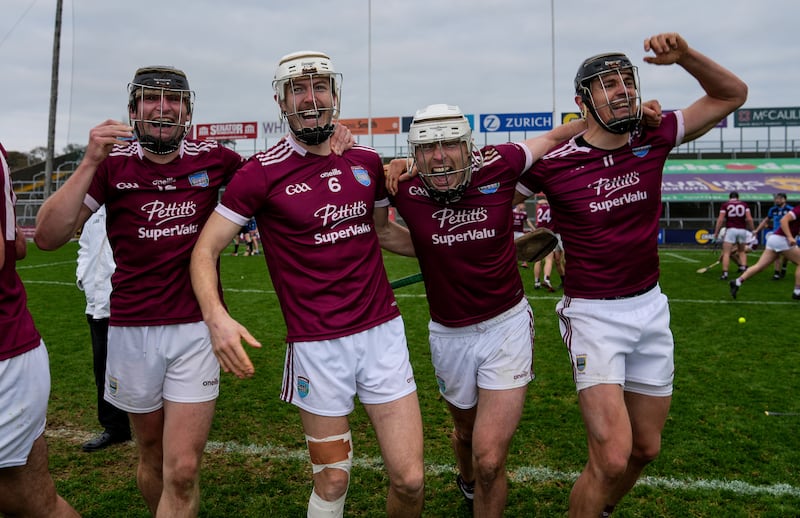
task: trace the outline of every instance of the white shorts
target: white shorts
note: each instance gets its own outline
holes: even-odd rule
[[[781,235],[777,235],[773,233],[768,236],[765,244],[765,248],[773,250],[777,253],[781,253],[791,248],[785,236]]]
[[[387,322],[361,332],[336,339],[289,343],[287,347],[281,399],[315,415],[328,416],[347,416],[354,410],[354,396],[358,396],[363,404],[379,404],[391,402],[417,391],[406,340],[403,320],[399,316]]]
[[[219,389],[220,366],[213,352],[208,327],[202,322],[158,326],[109,326],[108,349],[104,399],[117,407],[130,413],[148,413],[162,408],[164,400],[182,403],[195,403],[211,401],[218,397]]]
[[[612,300],[563,297],[556,306],[562,337],[570,355],[577,391],[599,384],[621,384],[626,391],[656,396],[667,396],[671,394],[674,375],[674,341],[669,327],[670,318],[667,298],[657,286],[640,296]]]
[[[554,251],[560,252],[564,251],[562,238],[560,233],[555,233],[555,235],[557,239],[557,244],[555,248],[554,247]]]
[[[723,240],[726,243],[739,243],[743,244],[747,243],[748,237],[748,231],[743,228],[727,228]]]
[[[447,401],[458,408],[467,409],[475,407],[478,401],[478,388],[492,390],[503,390],[526,386],[533,378],[534,319],[528,300],[524,297],[515,306],[501,314],[478,324],[456,328],[444,326],[433,321],[429,322],[430,344],[433,364],[440,392]]]
[[[0,469],[25,465],[34,442],[41,436],[45,429],[47,408],[50,391],[50,374],[48,352],[42,340],[38,347],[15,357],[0,361],[0,433]]]

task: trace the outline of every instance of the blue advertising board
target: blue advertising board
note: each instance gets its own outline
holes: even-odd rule
[[[546,131],[553,128],[553,117],[551,112],[537,112],[533,113],[512,113],[480,114],[480,131],[485,132],[514,132],[537,131]]]

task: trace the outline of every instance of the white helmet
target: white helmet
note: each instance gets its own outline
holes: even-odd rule
[[[300,51],[286,55],[280,60],[275,72],[274,79],[272,84],[277,100],[281,106],[282,116],[287,122],[291,130],[300,141],[310,145],[317,145],[328,139],[334,130],[334,120],[338,118],[340,112],[341,86],[342,79],[341,74],[336,73],[330,59],[326,54],[316,51]],[[313,81],[316,76],[327,77],[330,82],[330,88],[333,98],[330,106],[317,106],[317,96],[313,96],[313,109],[299,109],[295,102],[290,106],[282,106],[286,101],[286,86],[293,88],[294,80],[302,78]],[[316,128],[294,128],[289,120],[291,116],[300,117],[314,113],[317,121]],[[325,121],[325,112],[329,112],[330,117]]]
[[[458,201],[468,187],[473,169],[477,170],[481,166],[482,158],[472,139],[470,124],[457,105],[435,104],[417,111],[409,129],[408,139],[409,147],[409,170],[415,164],[430,196],[438,202],[447,203]],[[458,144],[460,151],[460,162],[453,167],[449,167],[443,163],[435,170],[432,160],[434,146],[438,148],[440,156],[444,157],[446,144]],[[457,177],[457,183],[450,185],[450,179]]]

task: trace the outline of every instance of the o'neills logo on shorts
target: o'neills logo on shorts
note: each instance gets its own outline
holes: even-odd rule
[[[305,398],[309,393],[310,387],[310,383],[308,379],[303,377],[298,376],[297,381],[297,389],[298,393],[301,398]]]
[[[204,380],[201,384],[205,387],[218,385],[219,383],[219,378],[215,378],[211,380]]]

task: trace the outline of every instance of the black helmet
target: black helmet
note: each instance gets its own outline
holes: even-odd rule
[[[622,134],[631,132],[635,130],[642,118],[641,99],[639,87],[638,70],[626,55],[621,53],[606,53],[591,57],[585,60],[578,69],[574,82],[576,95],[580,96],[584,104],[589,110],[600,125],[607,130],[616,134]],[[627,116],[619,118],[613,118],[608,121],[602,120],[597,114],[598,109],[612,104],[613,100],[609,99],[604,84],[603,87],[605,98],[599,107],[591,93],[591,81],[596,78],[600,78],[607,74],[617,74],[624,83],[621,77],[622,71],[630,71],[633,77],[635,94],[634,98],[626,97],[630,112]]]
[[[173,67],[157,65],[139,68],[135,73],[133,80],[128,84],[129,98],[129,112],[136,115],[131,117],[130,125],[134,127],[136,136],[143,148],[156,154],[168,154],[176,150],[190,129],[194,100],[194,92],[190,89],[187,77],[183,71]],[[181,105],[186,111],[181,111],[177,120],[171,121],[160,117],[156,120],[145,120],[143,114],[137,113],[138,103],[146,91],[160,96],[171,95],[179,96]],[[137,124],[139,122],[182,127],[184,131],[176,131],[174,135],[166,139],[157,138],[146,134]]]

